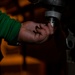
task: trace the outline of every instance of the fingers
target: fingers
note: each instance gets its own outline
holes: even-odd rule
[[[53,34],[54,33],[53,28],[49,22],[48,25],[42,24],[41,25],[40,23],[40,28],[39,27],[36,26],[36,30],[40,32],[41,31],[43,30],[39,30],[41,29],[39,28],[43,29],[46,33],[48,35]]]
[[[51,34],[50,33],[50,31],[48,27],[49,26],[44,25],[46,24],[42,24],[40,25],[42,29],[44,29],[47,35]]]
[[[40,28],[38,27],[36,27],[37,34],[36,32],[35,37],[36,39],[35,40],[39,41],[41,43],[47,40],[50,34],[53,34],[53,28],[50,24],[50,22],[47,27],[45,24],[40,24]]]
[[[23,24],[20,30],[20,39],[24,41],[31,42],[36,42],[37,44],[37,42],[41,43],[47,40],[50,34],[53,34],[53,28],[50,24],[49,22],[47,26],[44,24],[37,23],[33,22],[26,22],[24,23]]]
[[[38,34],[37,32],[35,35],[35,40],[37,40],[39,42],[44,40],[49,34],[47,34],[47,32],[43,29],[37,29]]]

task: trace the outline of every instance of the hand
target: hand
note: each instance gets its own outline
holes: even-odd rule
[[[45,41],[46,41],[50,34],[53,34],[53,29],[49,23],[47,27],[45,24],[36,23],[31,21],[28,21],[21,24],[23,25],[21,26],[18,38],[19,41],[29,42],[40,43],[41,41],[41,43]]]

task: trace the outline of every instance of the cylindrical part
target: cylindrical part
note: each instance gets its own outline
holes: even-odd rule
[[[60,20],[61,17],[61,13],[60,13],[56,11],[46,11],[45,14],[46,17],[54,17]]]

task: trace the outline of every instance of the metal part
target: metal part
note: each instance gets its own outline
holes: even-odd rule
[[[67,38],[66,37],[66,42],[67,46],[69,49],[73,49],[75,45],[75,38],[73,33],[68,29],[69,34]]]
[[[46,17],[50,17],[51,16],[59,19],[60,21],[61,15],[62,14],[56,11],[46,11],[45,14]]]

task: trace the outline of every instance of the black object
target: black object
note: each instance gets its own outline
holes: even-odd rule
[[[70,50],[70,56],[72,61],[75,62],[75,46],[74,48]]]
[[[1,41],[2,41],[0,37],[0,62],[2,60],[3,56],[1,50]]]
[[[2,60],[3,56],[1,52],[1,49],[0,51],[0,62]]]
[[[22,47],[21,54],[23,56],[23,60],[22,69],[24,71],[26,71],[27,68],[26,63],[26,59],[25,61],[26,55],[26,44],[24,43],[22,43]]]

